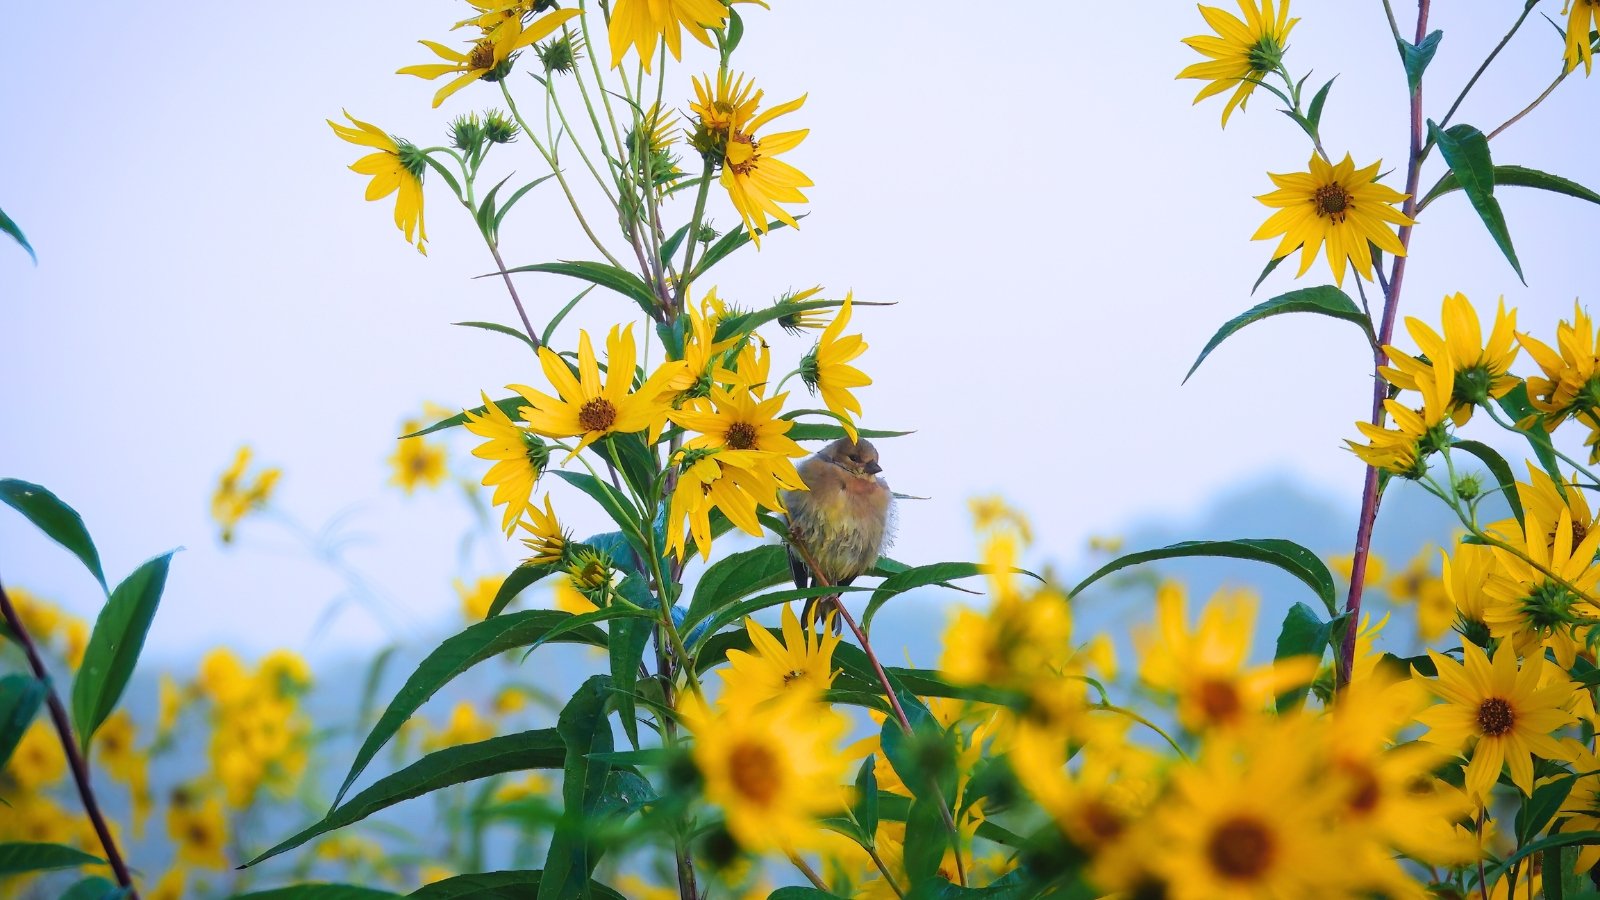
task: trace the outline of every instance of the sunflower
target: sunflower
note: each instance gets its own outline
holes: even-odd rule
[[[719,386],[712,388],[709,399],[696,402],[670,414],[671,421],[698,434],[683,445],[690,449],[753,451],[761,454],[760,460],[782,488],[789,490],[806,490],[790,458],[804,457],[808,453],[787,435],[795,423],[777,417],[788,395],[784,393],[762,401],[747,391],[730,391]]]
[[[340,138],[350,143],[373,148],[377,151],[361,158],[350,166],[351,170],[371,177],[365,195],[367,200],[376,201],[398,191],[394,214],[395,223],[405,236],[407,243],[414,243],[420,253],[426,255],[425,243],[427,239],[423,217],[424,200],[422,181],[426,166],[425,155],[410,143],[390,136],[371,124],[357,120],[345,112],[346,117],[356,128],[325,120]]]
[[[1200,13],[1216,34],[1185,38],[1183,43],[1210,59],[1189,66],[1179,73],[1178,79],[1200,79],[1208,82],[1195,98],[1195,103],[1234,88],[1222,114],[1223,128],[1235,107],[1244,108],[1258,81],[1281,65],[1289,34],[1299,19],[1288,19],[1289,3],[1285,0],[1275,11],[1273,0],[1239,0],[1239,7],[1244,16],[1242,20],[1219,8],[1200,6]]]
[[[807,128],[758,137],[756,130],[780,116],[801,108],[806,98],[802,97],[760,113],[743,128],[736,128],[729,133],[720,181],[740,215],[754,243],[759,248],[760,236],[768,230],[769,216],[793,228],[799,227],[796,219],[779,204],[809,202],[800,189],[812,186],[814,182],[802,172],[776,157],[798,146],[810,132]]]
[[[1591,42],[1592,28],[1600,29],[1600,0],[1568,0],[1562,11],[1568,15],[1565,56],[1566,71],[1573,71],[1581,61],[1585,68],[1586,77],[1592,73],[1593,49]]]
[[[1600,405],[1600,352],[1597,348],[1595,327],[1591,318],[1583,309],[1575,304],[1573,322],[1561,321],[1556,329],[1558,351],[1524,333],[1517,333],[1517,339],[1543,371],[1544,377],[1529,377],[1527,383],[1530,403],[1543,414],[1545,429],[1552,432],[1567,416],[1586,417],[1591,424],[1600,425],[1595,412]]]
[[[1426,456],[1446,445],[1449,439],[1445,423],[1450,418],[1454,371],[1448,359],[1444,359],[1431,366],[1422,365],[1417,370],[1416,385],[1423,398],[1422,409],[1412,410],[1396,399],[1385,399],[1384,408],[1398,427],[1394,429],[1386,429],[1364,421],[1356,421],[1356,427],[1369,442],[1364,445],[1346,439],[1347,446],[1368,465],[1405,478],[1419,478],[1426,470]],[[1387,346],[1391,358],[1398,360],[1403,355]]]
[[[1487,645],[1489,634],[1485,620],[1485,612],[1489,602],[1486,587],[1489,576],[1495,565],[1493,550],[1487,546],[1463,543],[1456,546],[1453,556],[1445,556],[1444,551],[1440,551],[1443,562],[1441,580],[1446,594],[1453,604],[1456,614],[1456,629],[1468,640],[1481,646]]]
[[[1562,742],[1572,753],[1573,767],[1579,774],[1555,818],[1569,822],[1561,831],[1587,831],[1600,830],[1600,757],[1581,743],[1569,739]],[[1588,872],[1600,859],[1600,844],[1579,846],[1575,871]]]
[[[530,537],[521,539],[532,554],[522,565],[554,565],[560,563],[565,556],[570,542],[570,536],[561,526],[552,508],[549,494],[544,497],[543,512],[538,506],[529,504],[526,518],[518,524],[530,533]]]
[[[731,450],[713,451],[685,450],[677,458],[680,475],[669,506],[668,519],[668,546],[681,561],[685,552],[686,533],[691,536],[703,559],[708,560],[712,543],[710,513],[716,508],[735,526],[756,538],[764,534],[756,512],[759,505],[773,511],[783,512],[776,482],[769,470],[771,454]]]
[[[430,81],[451,73],[460,75],[436,92],[432,105],[436,109],[447,98],[471,82],[481,79],[492,82],[499,81],[509,73],[509,67],[515,53],[545,38],[563,23],[582,13],[581,9],[552,10],[527,25],[522,24],[520,14],[507,22],[507,27],[491,30],[490,34],[473,42],[471,49],[464,53],[431,41],[418,41],[446,62],[408,66],[397,70],[397,74],[413,75]],[[510,21],[517,22],[514,27],[508,25]]]
[[[861,415],[861,405],[850,389],[872,385],[872,380],[860,370],[849,364],[864,353],[869,346],[858,333],[840,337],[851,316],[852,294],[847,294],[838,314],[824,331],[818,343],[800,363],[801,378],[812,392],[820,394],[829,410],[839,417],[842,426],[853,442],[859,439],[852,417]]]
[[[1600,528],[1580,532],[1575,526],[1571,511],[1563,506],[1552,532],[1535,512],[1526,510],[1523,534],[1509,539],[1516,551],[1493,547],[1498,568],[1491,573],[1483,591],[1490,600],[1483,614],[1491,636],[1513,640],[1521,653],[1528,654],[1542,643],[1552,648],[1559,664],[1570,668],[1583,640],[1582,631],[1600,617],[1600,610],[1592,598],[1596,584],[1600,582],[1600,566],[1595,565],[1595,556],[1600,547]]]
[[[607,338],[607,372],[604,384],[588,333],[580,330],[577,377],[558,354],[543,346],[539,352],[542,369],[560,397],[553,397],[523,385],[510,385],[510,389],[519,392],[531,405],[520,408],[520,415],[537,434],[552,438],[580,437],[580,441],[573,453],[612,434],[637,432],[649,427],[660,403],[645,390],[629,393],[637,355],[631,324],[624,329],[613,326]]]
[[[1263,204],[1277,209],[1252,237],[1255,241],[1282,236],[1272,258],[1283,258],[1299,247],[1302,251],[1298,278],[1308,271],[1325,241],[1327,245],[1327,257],[1337,282],[1342,285],[1347,260],[1361,277],[1372,281],[1372,258],[1369,243],[1397,256],[1404,256],[1406,251],[1389,224],[1408,226],[1415,222],[1393,206],[1408,197],[1376,182],[1381,161],[1357,171],[1348,153],[1342,162],[1333,165],[1314,153],[1309,162],[1309,172],[1281,175],[1268,173],[1279,190],[1257,197]]]
[[[1168,581],[1158,590],[1156,627],[1142,629],[1134,636],[1142,658],[1140,678],[1152,688],[1177,695],[1179,720],[1192,731],[1240,727],[1261,713],[1278,693],[1310,683],[1318,664],[1308,657],[1292,657],[1253,669],[1247,669],[1257,604],[1256,596],[1243,591],[1219,592],[1206,607],[1195,630],[1189,630],[1186,597],[1181,586]]]
[[[506,505],[501,527],[509,535],[528,506],[533,488],[549,462],[549,449],[537,435],[513,422],[505,412],[485,394],[481,394],[484,401],[484,413],[480,415],[472,411],[464,411],[466,431],[488,440],[471,451],[479,459],[496,460],[481,482],[484,486],[493,486],[492,506]]]
[[[777,322],[784,331],[798,337],[807,330],[823,330],[826,326],[827,313],[825,309],[807,309],[786,312],[780,315]],[[790,291],[778,298],[775,304],[777,308],[793,307],[810,300],[821,291],[823,287],[819,285],[800,291]]]
[[[227,821],[219,800],[215,796],[198,805],[181,789],[175,793],[167,814],[168,834],[176,845],[177,861],[183,865],[222,870],[229,868],[225,850],[227,843]]]
[[[1209,900],[1213,898],[1346,896],[1342,889],[1364,882],[1360,858],[1350,851],[1352,838],[1331,823],[1340,800],[1339,783],[1320,772],[1315,755],[1307,752],[1308,736],[1304,720],[1286,719],[1272,727],[1258,727],[1249,734],[1210,740],[1197,761],[1178,770],[1173,778],[1171,795],[1158,807],[1154,823],[1163,840],[1153,862],[1165,879],[1168,897],[1178,900]]]
[[[724,683],[724,690],[719,702],[720,706],[756,705],[797,693],[819,699],[830,686],[837,673],[832,664],[833,653],[842,638],[821,622],[801,624],[790,606],[785,604],[781,618],[782,642],[750,619],[746,618],[745,627],[755,653],[731,648],[727,653],[728,668],[718,672]]]
[[[526,17],[532,13],[540,0],[468,0],[469,5],[474,8],[477,14],[456,23],[452,28],[457,29],[470,26],[478,28],[482,36],[490,40],[499,40],[508,34],[520,34]]]
[[[1508,640],[1496,650],[1492,663],[1482,649],[1469,643],[1463,646],[1464,664],[1432,650],[1428,651],[1439,676],[1425,683],[1444,701],[1419,713],[1416,720],[1431,729],[1422,739],[1458,753],[1464,750],[1470,758],[1465,774],[1465,786],[1471,798],[1483,804],[1505,765],[1509,768],[1513,784],[1525,795],[1531,794],[1533,779],[1532,756],[1563,761],[1571,754],[1550,733],[1577,720],[1562,708],[1576,686],[1567,681],[1564,672],[1541,686],[1550,664],[1541,657],[1529,658],[1519,671],[1516,650]]]
[[[728,14],[727,7],[717,0],[615,0],[610,18],[608,35],[613,58],[611,68],[619,67],[629,48],[636,48],[644,71],[650,73],[656,46],[663,41],[674,59],[681,60],[681,40],[683,31],[707,47],[713,47],[707,29],[724,27]]]
[[[1441,315],[1443,338],[1420,319],[1407,317],[1407,329],[1427,360],[1448,359],[1454,372],[1451,401],[1452,417],[1458,427],[1467,424],[1476,405],[1506,396],[1521,380],[1508,372],[1518,353],[1515,343],[1516,310],[1507,312],[1501,298],[1489,340],[1484,344],[1479,318],[1466,297],[1458,293],[1445,298]],[[1419,390],[1418,381],[1429,364],[1405,355],[1396,358],[1397,366],[1379,370],[1391,384],[1406,390]]]
[[[685,694],[679,713],[693,737],[692,759],[704,779],[705,800],[722,808],[728,832],[743,850],[757,853],[772,849],[796,850],[814,843],[818,832],[817,817],[841,809],[846,803],[840,784],[848,775],[848,761],[838,749],[847,724],[838,713],[799,693],[759,707],[732,706],[713,715],[695,694]]]

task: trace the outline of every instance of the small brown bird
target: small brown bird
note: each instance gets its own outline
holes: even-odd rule
[[[877,449],[867,440],[856,442],[842,437],[796,467],[808,490],[785,492],[783,498],[788,517],[791,537],[789,560],[796,587],[804,588],[812,584],[812,570],[805,557],[793,546],[797,541],[816,564],[818,574],[833,586],[847,586],[857,577],[871,570],[892,537],[889,526],[892,495],[887,483],[878,475],[882,470]],[[817,601],[807,600],[802,621],[810,621]]]

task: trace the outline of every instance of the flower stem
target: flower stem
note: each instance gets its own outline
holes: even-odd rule
[[[1526,107],[1487,135],[1487,140],[1491,140],[1513,125],[1531,112],[1553,93],[1557,86],[1563,82],[1573,70],[1567,70],[1562,72],[1545,90]]]
[[[496,244],[489,241],[488,246],[515,306],[527,334],[536,352],[542,345],[541,341],[528,316],[507,270]]]
[[[87,761],[79,749],[68,714],[53,686],[50,677],[37,648],[4,588],[0,585],[0,612],[13,636],[22,648],[34,675],[45,688],[46,700],[55,729],[68,761],[78,793],[119,885],[127,892],[128,900],[139,900],[128,868],[110,831],[90,782]]]
[[[715,166],[713,160],[706,158],[703,171],[688,232],[686,236],[684,261],[678,285],[674,294],[674,306],[680,308],[691,280],[695,248],[698,242],[698,233],[701,226],[711,179]]]
[[[1528,0],[1523,11],[1506,34],[1490,53],[1468,81],[1456,99],[1438,124],[1441,130],[1446,127],[1462,103],[1487,69],[1520,28],[1537,4],[1537,0]],[[1424,148],[1424,155],[1433,147],[1433,142],[1431,136]]]
[[[1360,618],[1361,604],[1371,539],[1380,501],[1378,469],[1369,465],[1366,472],[1353,557],[1349,591],[1345,607],[1347,618],[1343,639],[1336,661],[1336,685],[1341,689],[1349,684]],[[1408,255],[1396,255],[1384,300],[1384,308],[1374,358],[1371,422],[1381,427],[1385,416],[1384,401],[1387,396],[1387,385],[1378,370],[1389,363],[1384,347],[1391,342]],[[1403,212],[1410,220],[1415,214],[1423,151],[1422,85],[1420,78],[1410,97],[1410,146],[1407,170],[1407,186]],[[1420,44],[1425,37],[1431,0],[1419,0],[1415,42]],[[1413,227],[1404,224],[1397,233],[1402,246],[1408,249]],[[1390,11],[1391,28],[1395,27],[1389,1],[1384,0],[1385,9]]]
[[[793,851],[789,851],[787,855],[791,862],[817,890],[828,893],[828,887],[818,874],[806,861]]]

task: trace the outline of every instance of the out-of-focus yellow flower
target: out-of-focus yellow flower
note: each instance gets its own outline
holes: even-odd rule
[[[515,53],[547,37],[563,23],[581,14],[581,9],[572,8],[552,11],[526,24],[518,17],[516,26],[504,29],[494,38],[485,37],[474,42],[470,50],[462,53],[432,41],[418,41],[446,62],[408,66],[397,70],[397,74],[413,75],[430,81],[449,74],[459,75],[435,93],[432,105],[435,109],[451,95],[476,80],[499,81],[510,74],[510,64]]]
[[[1013,529],[1024,545],[1032,542],[1032,534],[1031,525],[1026,515],[1007,504],[1003,498],[994,495],[985,497],[976,497],[968,499],[968,507],[974,521],[974,528],[981,532],[1003,529]]]
[[[264,681],[270,690],[280,697],[297,695],[308,689],[313,682],[310,667],[303,657],[291,650],[281,648],[269,652],[258,665],[258,677]]]
[[[5,815],[0,815],[0,840],[30,843],[51,843],[66,844],[73,840],[75,831],[82,814],[65,810],[47,795],[25,791],[17,795],[8,795],[9,808],[5,808]]]
[[[175,726],[185,703],[184,692],[169,673],[163,672],[160,677],[158,689],[158,704],[157,735],[158,739],[171,733]]]
[[[1527,796],[1533,787],[1533,755],[1552,760],[1567,760],[1571,753],[1553,738],[1550,733],[1576,720],[1563,707],[1576,687],[1561,673],[1548,671],[1550,664],[1541,657],[1530,658],[1519,670],[1515,648],[1508,641],[1502,642],[1491,662],[1482,649],[1468,642],[1463,648],[1463,663],[1432,650],[1428,651],[1439,675],[1425,683],[1444,701],[1420,713],[1416,720],[1431,729],[1422,739],[1454,753],[1463,753],[1471,757],[1465,773],[1465,787],[1476,802],[1485,803],[1504,766],[1509,768],[1512,782]]]
[[[476,622],[485,619],[504,580],[501,576],[485,576],[477,579],[470,587],[460,579],[454,580],[454,587],[461,600],[463,614],[469,622]]]
[[[372,124],[355,119],[347,111],[343,114],[355,127],[348,126],[325,120],[340,138],[355,145],[373,148],[374,152],[359,159],[350,166],[351,170],[370,178],[365,194],[367,201],[377,201],[397,192],[394,214],[395,225],[402,231],[408,244],[414,244],[420,253],[426,255],[426,234],[424,220],[424,197],[422,182],[427,165],[425,155],[413,145],[386,133]]]
[[[1216,34],[1188,37],[1182,42],[1209,59],[1186,66],[1179,74],[1178,79],[1200,79],[1208,82],[1194,99],[1195,104],[1233,88],[1233,93],[1222,111],[1222,124],[1224,128],[1234,108],[1244,108],[1257,83],[1281,64],[1289,34],[1299,19],[1289,19],[1289,2],[1285,0],[1275,10],[1273,0],[1239,0],[1239,7],[1244,16],[1242,20],[1217,7],[1199,6],[1200,13]]]
[[[1055,679],[1071,655],[1072,620],[1070,608],[1064,597],[1052,590],[1043,590],[1030,597],[998,597],[985,615],[966,608],[958,610],[945,632],[939,667],[948,679],[958,684],[1023,687],[1038,679]]]
[[[500,690],[495,696],[492,707],[495,714],[502,716],[509,715],[519,712],[527,707],[527,697],[523,690],[513,687],[507,687]]]
[[[781,642],[751,619],[745,619],[746,630],[755,653],[730,648],[727,653],[728,667],[717,672],[723,680],[724,689],[719,701],[720,706],[757,705],[796,693],[818,699],[831,685],[836,673],[832,663],[833,652],[842,638],[832,632],[829,622],[815,622],[803,627],[790,605],[784,604],[781,616],[783,638]]]
[[[400,487],[408,495],[412,494],[418,486],[437,487],[447,475],[446,463],[447,453],[444,446],[432,443],[421,437],[399,439],[396,448],[388,460],[394,472],[389,483]],[[401,425],[402,434],[410,434],[422,429],[422,423],[417,420],[407,420]]]
[[[1179,720],[1193,731],[1237,728],[1260,716],[1279,693],[1310,683],[1316,672],[1316,661],[1308,657],[1287,658],[1262,667],[1247,668],[1257,604],[1256,596],[1244,591],[1222,591],[1206,606],[1194,631],[1189,631],[1186,598],[1182,587],[1169,581],[1158,589],[1156,625],[1138,630],[1134,639],[1141,655],[1140,677],[1150,687],[1177,695]]]
[[[714,716],[693,693],[685,695],[679,712],[694,738],[692,757],[704,780],[705,800],[722,808],[729,833],[743,850],[759,853],[769,850],[797,850],[813,845],[819,830],[816,818],[841,809],[846,803],[840,785],[848,775],[848,763],[836,747],[847,723],[834,710],[798,694],[761,707],[729,707]]]
[[[64,614],[55,606],[23,588],[8,585],[5,590],[24,627],[35,641],[45,643],[53,641],[62,625]]]
[[[800,375],[807,387],[821,396],[829,410],[840,418],[841,424],[853,442],[859,439],[853,416],[861,416],[862,408],[852,389],[870,385],[873,381],[865,373],[849,364],[869,348],[860,334],[842,335],[851,317],[852,294],[847,294],[838,314],[824,331],[815,348],[801,360]]]
[[[198,684],[203,693],[216,704],[226,704],[240,697],[248,688],[248,674],[239,658],[226,648],[217,648],[208,652],[201,662],[199,671]]]
[[[230,868],[225,852],[228,833],[227,822],[220,802],[215,796],[200,800],[180,789],[173,798],[167,813],[168,834],[176,846],[178,863],[185,865],[220,870]]]
[[[23,793],[33,792],[56,784],[66,773],[66,760],[54,728],[41,716],[25,730],[4,769],[4,776]]]
[[[1386,570],[1386,564],[1382,557],[1374,553],[1368,553],[1364,577],[1365,584],[1374,584],[1382,581]],[[1354,554],[1341,554],[1329,557],[1328,562],[1332,570],[1347,582],[1351,579],[1353,572]]]
[[[421,885],[430,885],[454,877],[457,873],[451,869],[438,864],[430,863],[421,866],[419,870],[419,880]]]
[[[610,18],[608,34],[612,57],[612,68],[618,67],[629,49],[636,49],[644,72],[651,72],[656,46],[663,41],[675,60],[681,60],[681,37],[683,31],[709,48],[712,44],[707,29],[722,29],[728,16],[727,7],[717,0],[615,0]]]
[[[74,617],[67,617],[65,624],[65,644],[63,655],[70,668],[77,670],[81,665],[86,651],[91,629],[84,620]]]
[[[1120,553],[1124,545],[1124,539],[1117,536],[1092,535],[1088,540],[1088,546],[1091,551],[1111,555]]]
[[[1305,275],[1326,242],[1328,259],[1337,283],[1342,284],[1347,261],[1361,277],[1372,281],[1371,244],[1397,256],[1405,256],[1405,248],[1389,225],[1411,225],[1415,222],[1394,207],[1408,196],[1375,182],[1382,161],[1358,170],[1348,155],[1338,164],[1331,164],[1314,153],[1307,172],[1282,175],[1268,173],[1278,189],[1257,198],[1265,205],[1277,209],[1252,237],[1253,241],[1282,236],[1272,258],[1283,258],[1299,247],[1302,251],[1298,277]]]
[[[466,431],[488,440],[471,451],[475,457],[496,461],[481,482],[484,486],[494,486],[492,505],[506,505],[501,527],[509,535],[528,506],[532,491],[549,462],[549,449],[537,435],[517,424],[485,394],[481,394],[484,401],[484,414],[480,416],[471,411],[464,411]]]
[[[499,804],[510,803],[534,797],[541,797],[549,794],[551,787],[549,780],[538,772],[530,772],[515,780],[506,782],[497,788],[492,797],[492,802]]]
[[[126,709],[119,709],[108,716],[94,735],[93,744],[97,760],[113,778],[131,785],[143,778],[147,765],[146,757],[136,749],[137,729],[132,717]]]
[[[1446,590],[1441,577],[1434,574],[1431,569],[1434,548],[1426,547],[1403,570],[1392,577],[1385,585],[1385,591],[1393,601],[1417,604],[1419,633],[1423,640],[1430,643],[1436,640],[1448,630],[1455,617],[1456,609]]]
[[[248,482],[245,476],[253,453],[247,445],[239,449],[232,465],[221,477],[212,499],[212,517],[219,526],[221,539],[224,543],[231,543],[236,528],[242,519],[266,505],[282,472],[277,468],[268,468],[260,471]]]
[[[1568,0],[1562,11],[1568,16],[1564,60],[1567,72],[1574,70],[1580,62],[1584,65],[1586,77],[1592,74],[1593,48],[1591,41],[1592,29],[1600,29],[1600,0]]]
[[[141,891],[141,896],[147,900],[183,900],[186,883],[186,871],[180,867],[174,867],[164,874],[153,887]]]
[[[1517,333],[1517,340],[1540,367],[1544,377],[1528,377],[1527,386],[1530,403],[1543,414],[1545,429],[1552,431],[1569,416],[1585,417],[1592,423],[1596,421],[1595,411],[1600,405],[1600,351],[1597,347],[1595,327],[1590,315],[1576,303],[1572,323],[1563,320],[1557,325],[1556,350],[1525,333]],[[1518,423],[1527,428],[1529,423]]]
[[[471,702],[463,700],[458,702],[452,709],[451,717],[444,729],[425,738],[423,745],[425,750],[429,752],[443,748],[484,741],[494,736],[495,730],[492,722],[482,717]]]
[[[531,535],[521,540],[530,552],[531,556],[524,560],[523,565],[558,565],[565,557],[570,537],[562,527],[553,510],[548,493],[544,499],[543,510],[530,504],[527,510],[527,516],[518,524]]]

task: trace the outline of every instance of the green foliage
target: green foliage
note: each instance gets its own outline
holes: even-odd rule
[[[1127,554],[1104,565],[1070,591],[1068,597],[1075,597],[1086,588],[1103,577],[1130,566],[1165,559],[1192,557],[1223,557],[1263,562],[1286,571],[1310,587],[1322,601],[1330,617],[1338,614],[1335,608],[1335,587],[1331,573],[1317,555],[1293,542],[1280,539],[1238,539],[1225,541],[1187,541],[1161,548]]]
[[[25,843],[0,843],[0,877],[21,873],[104,864],[104,860],[71,847],[52,843]]]
[[[0,231],[12,237],[29,255],[31,260],[37,265],[37,256],[31,245],[18,225],[0,208]]]
[[[1443,31],[1435,30],[1424,37],[1420,43],[1414,44],[1401,40],[1398,45],[1411,92],[1416,93],[1420,87],[1424,72],[1432,61],[1443,35]]]
[[[79,514],[43,486],[16,479],[0,479],[0,500],[15,509],[53,540],[77,556],[99,583],[104,591],[109,592],[97,550]]]
[[[1491,169],[1492,182],[1496,188],[1504,186],[1523,187],[1542,190],[1600,204],[1600,194],[1571,180],[1530,168],[1508,165],[1494,165]],[[1463,189],[1463,182],[1452,169],[1423,198],[1422,205],[1427,205],[1437,198],[1454,191]]]
[[[1486,136],[1470,125],[1456,125],[1442,130],[1430,121],[1430,135],[1436,143],[1458,182],[1495,241],[1525,285],[1526,280],[1514,250],[1503,213],[1494,195],[1495,171]]]
[[[1310,312],[1350,322],[1361,328],[1371,344],[1376,344],[1376,338],[1369,318],[1348,295],[1331,285],[1300,289],[1272,298],[1231,319],[1220,328],[1203,349],[1184,378],[1185,383],[1216,347],[1229,337],[1246,326],[1266,318],[1287,313]],[[1275,263],[1269,265],[1262,279],[1275,267]]]
[[[1312,608],[1303,603],[1295,603],[1285,616],[1276,645],[1275,660],[1283,660],[1296,657],[1313,656],[1320,660],[1329,643],[1330,623],[1323,621]],[[1306,698],[1306,687],[1300,687],[1280,694],[1276,699],[1276,708],[1279,713],[1287,712],[1301,705]]]
[[[115,588],[98,616],[72,687],[72,716],[80,746],[86,750],[95,731],[114,710],[132,674],[160,601],[174,550],[144,563]]]
[[[44,684],[30,675],[18,673],[0,677],[0,770],[1,772],[44,701],[46,690]]]
[[[659,301],[654,292],[639,276],[609,264],[591,261],[563,261],[559,262],[532,264],[514,267],[507,270],[509,274],[524,273],[547,273],[564,275],[610,289],[633,301],[647,317],[653,318],[657,315]]]

